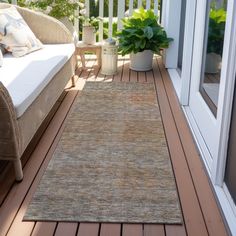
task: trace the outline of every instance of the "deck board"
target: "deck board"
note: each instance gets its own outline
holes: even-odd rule
[[[100,236],[120,236],[121,232],[121,224],[106,223],[102,223],[101,225]]]
[[[32,232],[31,236],[49,236],[53,235],[56,229],[57,223],[49,222],[37,222]]]
[[[114,74],[113,81],[121,81],[123,72],[124,60],[123,56],[122,58],[121,56],[118,60],[117,67],[117,73],[115,76]]]
[[[121,81],[122,80],[124,82],[129,82],[130,78],[130,73],[129,64],[130,64],[127,56],[125,56],[124,59],[123,72]]]
[[[16,236],[38,235],[59,236],[63,235],[74,236],[123,236],[137,236],[141,235],[148,236],[160,235],[158,236],[210,235],[214,236],[227,235],[225,227],[216,202],[193,140],[189,129],[170,80],[167,73],[160,60],[154,60],[154,70],[147,72],[134,72],[129,69],[129,61],[127,57],[119,58],[118,65],[118,73],[114,76],[103,76],[92,56],[88,56],[86,63],[86,69],[82,70],[78,68],[77,73],[80,77],[75,88],[69,90],[64,99],[61,100],[61,104],[36,147],[29,160],[25,159],[24,172],[24,180],[18,184],[13,182],[13,171],[6,172],[4,175],[0,175],[0,182],[1,186],[0,193],[0,203],[3,202],[0,208],[0,236],[11,235]],[[73,223],[59,222],[22,222],[24,213],[46,167],[58,142],[64,126],[64,121],[79,90],[83,89],[84,84],[88,81],[112,81],[110,80],[126,82],[155,83],[157,91],[157,97],[164,125],[168,145],[183,213],[184,221],[184,225],[144,224]],[[2,181],[9,176],[8,181]]]
[[[184,221],[187,222],[186,227],[188,235],[202,235],[200,236],[208,235],[208,233],[198,200],[196,195],[194,186],[192,182],[191,176],[189,172],[188,166],[185,160],[185,156],[182,147],[181,141],[179,138],[178,133],[172,113],[169,104],[165,91],[164,85],[161,76],[159,69],[156,63],[154,65],[154,72],[156,85],[161,114],[163,122],[170,154],[173,167],[176,179],[176,183],[179,191],[180,203],[183,209],[183,213]]]
[[[57,226],[56,230],[54,234],[54,236],[75,236],[77,231],[78,225],[78,223],[61,222],[59,222]]]
[[[191,176],[193,180],[193,183],[196,189],[197,196],[199,200],[204,217],[204,218],[207,223],[207,228],[210,235],[221,236],[228,235],[225,229],[223,226],[224,224],[218,208],[216,204],[216,200],[212,192],[208,179],[196,148],[192,140],[192,136],[188,128],[186,120],[181,110],[180,106],[172,105],[177,103],[177,98],[173,92],[173,87],[169,78],[167,72],[164,67],[162,61],[158,60],[158,63],[168,96],[170,106],[175,116],[174,116],[176,124],[180,138],[184,140],[182,143],[186,158],[190,171]]]
[[[143,236],[165,236],[165,230],[164,225],[148,224],[144,224],[144,227]]]
[[[130,70],[130,77],[129,81],[132,82],[138,82],[138,72],[136,71]]]
[[[135,235],[136,236],[143,236],[143,225],[141,224],[123,224],[123,228],[122,235],[125,236]]]
[[[98,236],[99,232],[100,225],[98,224],[100,223],[80,223],[78,232],[77,236]]]
[[[184,227],[177,225],[165,225],[165,228],[166,236],[183,236],[187,235]],[[201,235],[197,233],[199,232],[196,232],[195,235]],[[190,233],[189,235],[191,235]]]
[[[146,79],[146,73],[144,72],[139,72],[138,75],[138,82],[142,83],[147,82]]]

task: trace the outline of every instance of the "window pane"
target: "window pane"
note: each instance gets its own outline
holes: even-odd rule
[[[227,1],[225,0],[208,0],[207,12],[206,27],[206,31],[204,55],[204,62],[202,68],[202,75],[200,87],[200,91],[203,97],[208,105],[212,111],[215,116],[217,112],[218,97],[219,93],[220,78],[223,49],[226,17],[227,11],[226,13]]]
[[[180,26],[179,41],[178,58],[178,68],[181,75],[182,67],[183,53],[184,37],[185,22],[186,6],[186,0],[182,0],[181,5],[181,17]]]

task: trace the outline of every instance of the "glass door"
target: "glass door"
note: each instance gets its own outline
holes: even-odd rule
[[[236,236],[236,168],[236,147],[235,143],[236,137],[236,89],[234,90],[235,85],[236,61],[236,0],[202,0],[196,2],[196,14],[194,20],[194,32],[193,43],[188,47],[191,51],[191,46],[193,47],[192,60],[190,60],[184,55],[183,57],[184,61],[182,69],[184,73],[186,62],[190,61],[190,76],[185,76],[189,86],[185,86],[187,93],[183,93],[186,103],[184,107],[186,114],[200,152],[217,196],[232,234]],[[232,111],[232,102],[234,98],[233,109]],[[186,20],[185,24],[189,25]]]
[[[227,6],[227,0],[204,0],[197,3],[195,26],[194,43],[191,79],[189,101],[189,107],[195,123],[199,131],[198,137],[199,136],[207,154],[205,157],[206,164],[210,171],[211,171],[213,163],[213,157],[217,158],[220,135],[220,124],[221,118],[217,116],[219,101],[220,87],[225,83],[225,79],[222,81],[222,70],[227,63],[223,59],[226,32]]]
[[[236,90],[234,87],[234,99],[233,104],[231,121],[230,128],[229,138],[228,145],[228,149],[227,156],[225,173],[224,180],[230,194],[234,202],[235,205],[236,203],[236,147],[235,143],[236,137]]]

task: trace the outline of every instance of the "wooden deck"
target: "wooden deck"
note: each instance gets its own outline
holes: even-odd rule
[[[34,141],[31,146],[26,152],[22,160],[24,167],[24,180],[20,183],[14,183],[14,176],[11,164],[6,164],[0,175],[0,236],[37,236],[35,235],[44,236],[76,236],[122,236],[165,236],[182,236],[186,235],[195,236],[203,236],[207,235],[218,236],[229,235],[225,226],[202,164],[184,116],[167,73],[160,59],[154,59],[154,70],[149,72],[135,72],[129,70],[129,60],[126,58],[119,58],[119,73],[114,77],[100,75],[98,67],[91,68],[95,62],[92,60],[87,61],[87,65],[90,69],[82,71],[78,70],[79,77],[76,88],[70,89],[54,108],[55,114],[44,125],[46,128],[38,142]],[[171,158],[184,219],[184,225],[142,224],[79,223],[49,222],[23,222],[22,219],[32,196],[52,156],[63,129],[65,119],[76,96],[79,91],[88,80],[103,81],[120,81],[127,82],[132,81],[140,83],[155,83],[157,95]]]

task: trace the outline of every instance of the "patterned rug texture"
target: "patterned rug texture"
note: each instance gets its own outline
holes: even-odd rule
[[[170,160],[155,90],[154,84],[129,83],[113,82],[109,83],[101,82],[87,82],[84,89],[76,98],[71,112],[66,121],[66,125],[54,154],[27,210],[24,220],[88,222],[162,223],[173,224],[182,224],[182,218],[175,181]]]

